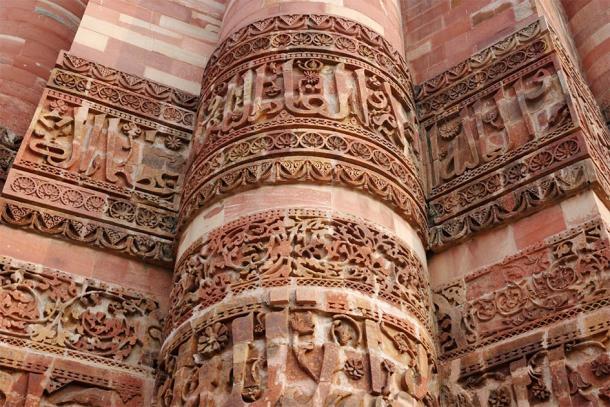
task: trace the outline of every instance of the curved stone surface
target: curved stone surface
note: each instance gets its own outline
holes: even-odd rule
[[[434,343],[435,330],[425,256],[426,217],[421,162],[411,80],[403,57],[379,31],[344,16],[358,15],[358,9],[346,14],[318,12],[317,2],[283,2],[277,13],[273,6],[255,14],[267,17],[254,22],[251,16],[236,22],[229,3],[223,42],[212,55],[204,75],[201,101],[181,203],[178,251],[155,400],[160,406],[212,405],[309,406],[365,404],[384,405],[428,405],[435,400],[436,351]]]

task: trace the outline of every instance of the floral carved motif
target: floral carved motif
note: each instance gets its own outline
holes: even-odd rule
[[[407,321],[395,318],[390,321],[372,319],[375,314],[364,316],[369,305],[362,300],[354,310],[344,306],[340,311],[330,298],[336,298],[337,293],[329,293],[328,300],[302,308],[290,300],[280,309],[260,303],[255,305],[244,301],[212,306],[206,314],[192,319],[193,328],[179,338],[180,342],[164,348],[157,386],[156,402],[162,406],[176,406],[199,405],[213,402],[246,405],[253,403],[288,406],[299,404],[309,406],[329,405],[336,406],[364,401],[374,404],[402,406],[413,405],[428,405],[433,399],[431,388],[435,359]],[[399,347],[395,339],[400,337],[406,349]],[[294,380],[277,381],[277,377],[298,378]]]
[[[174,288],[171,295],[170,327],[180,323],[197,306],[206,307],[218,302],[230,294],[236,294],[261,287],[269,287],[275,284],[288,284],[292,279],[299,285],[309,285],[325,287],[343,287],[362,292],[397,305],[418,318],[424,326],[429,326],[428,310],[429,304],[428,283],[421,263],[408,247],[394,236],[363,222],[314,210],[290,210],[265,212],[243,218],[214,231],[205,240],[194,244],[180,260],[174,276]]]
[[[433,250],[440,251],[477,233],[500,225],[509,219],[516,219],[588,187],[604,190],[610,189],[610,181],[607,177],[608,148],[610,137],[587,87],[553,30],[544,19],[540,19],[417,88],[417,102],[423,138],[421,145],[430,147],[423,155],[427,172],[427,194],[429,205],[430,245]]]
[[[443,359],[452,359],[478,346],[487,345],[509,338],[530,329],[546,325],[579,312],[591,312],[604,306],[610,299],[607,294],[609,282],[610,246],[606,228],[601,221],[593,221],[547,239],[545,243],[531,248],[500,263],[475,272],[465,278],[465,282],[452,283],[435,291],[435,300],[438,310],[439,325],[444,339],[442,345],[444,352]]]

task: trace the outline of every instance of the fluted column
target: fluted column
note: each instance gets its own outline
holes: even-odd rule
[[[180,229],[171,305],[161,357],[157,394],[158,405],[314,405],[417,405],[432,402],[435,392],[434,375],[436,358],[424,245],[427,230],[410,78],[402,56],[395,46],[400,46],[398,7],[394,2],[331,2],[263,2],[258,9],[252,1],[235,0],[227,6],[221,45],[211,57],[203,77],[201,104],[190,168],[186,176],[180,214]]]

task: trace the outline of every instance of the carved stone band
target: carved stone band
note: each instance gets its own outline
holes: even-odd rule
[[[156,398],[159,405],[168,406],[178,393],[183,400],[214,401],[239,406],[255,402],[259,405],[293,405],[285,402],[300,400],[307,406],[329,405],[330,401],[378,401],[390,394],[401,393],[401,399],[427,400],[432,379],[437,366],[435,349],[428,334],[418,328],[414,320],[397,316],[379,306],[373,298],[345,295],[338,288],[271,287],[266,295],[246,294],[200,311],[168,337],[161,352],[161,361]],[[278,376],[298,377],[299,380],[279,381]]]
[[[205,75],[192,155],[193,159],[185,183],[180,219],[181,225],[187,224],[195,213],[224,195],[258,185],[292,182],[330,183],[358,189],[388,203],[417,229],[424,240],[426,224],[417,131],[410,81],[404,61],[379,35],[356,23],[338,17],[297,15],[275,17],[255,23],[236,32],[221,45],[211,59]]]
[[[191,315],[194,309],[206,308],[227,298],[260,288],[289,285],[330,287],[354,290],[390,303],[418,319],[423,326],[430,330],[430,308],[429,285],[422,264],[409,248],[395,236],[357,219],[317,210],[275,210],[244,217],[215,230],[192,245],[182,257],[176,267],[167,329],[174,329]]]

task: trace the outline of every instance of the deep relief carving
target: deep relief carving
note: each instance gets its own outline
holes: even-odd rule
[[[520,188],[498,197],[494,201],[479,206],[475,209],[445,221],[439,226],[430,227],[430,244],[433,250],[440,250],[450,245],[464,240],[474,233],[500,225],[509,220],[514,220],[532,213],[539,208],[543,208],[551,202],[568,197],[582,190],[598,180],[595,175],[595,170],[590,160],[586,160],[558,170],[550,175],[537,179]]]
[[[153,384],[151,379],[160,348],[162,320],[158,304],[152,299],[132,290],[127,289],[7,257],[0,257],[0,385],[0,401],[12,406],[38,405],[43,406],[140,406],[149,404],[148,393]]]
[[[414,315],[423,325],[429,328],[429,286],[421,263],[407,246],[394,236],[358,220],[313,210],[268,211],[242,218],[213,231],[205,240],[194,243],[179,261],[174,277],[174,287],[170,298],[171,308],[168,327],[174,327],[190,316],[193,309],[211,306],[229,296],[234,296],[257,288],[291,284],[292,280],[298,285],[328,287],[345,287],[391,303]]]
[[[120,366],[128,370],[132,364],[137,371],[143,371],[139,366],[153,366],[160,343],[161,326],[159,306],[156,302],[133,291],[107,285],[98,281],[75,277],[69,274],[6,257],[0,257],[0,317],[0,342],[11,344],[23,344],[48,353],[65,354],[77,359],[94,360],[101,365]]]
[[[277,131],[249,137],[238,143],[232,144],[207,157],[188,177],[184,191],[186,206],[182,214],[187,219],[195,208],[208,205],[216,198],[240,189],[267,184],[297,182],[301,181],[335,185],[340,184],[366,191],[400,210],[413,221],[420,233],[424,233],[426,222],[423,205],[424,197],[418,182],[401,155],[391,155],[375,145],[342,134],[312,129],[289,132]],[[326,159],[315,156],[325,155]],[[345,159],[345,163],[335,163]]]
[[[86,77],[92,78],[137,94],[176,106],[191,111],[195,111],[198,103],[198,97],[173,88],[113,69],[103,65],[64,52],[59,59],[59,66],[64,70],[74,72]]]
[[[426,220],[420,170],[421,153],[409,78],[404,61],[382,38],[359,24],[338,17],[297,15],[268,18],[240,29],[218,47],[206,69],[193,151],[193,162],[187,175],[181,212],[181,222],[187,223],[196,211],[227,194],[257,185],[297,182],[332,183],[360,189],[392,205],[425,237]]]
[[[446,108],[468,96],[479,91],[487,86],[538,59],[551,51],[551,41],[547,33],[548,27],[545,21],[540,20],[530,24],[493,45],[483,50],[448,70],[427,81],[422,84],[415,86],[415,95],[417,100],[418,112],[422,119],[442,112]]]
[[[602,332],[586,335],[573,341],[546,346],[542,349],[530,350],[508,362],[489,368],[484,368],[475,373],[460,378],[458,382],[450,386],[444,386],[441,390],[441,404],[444,400],[448,406],[506,406],[521,405],[525,406],[546,405],[605,405],[610,401],[609,394],[610,378],[607,373],[610,354],[608,347],[608,329]]]
[[[122,118],[118,111],[113,116],[101,111],[97,111],[86,105],[72,103],[49,95],[42,102],[42,111],[27,142],[28,149],[21,155],[18,165],[21,166],[21,160],[28,160],[72,172],[107,183],[116,184],[127,190],[133,190],[160,197],[172,203],[179,191],[185,159],[185,151],[181,146],[175,153],[165,147],[167,138],[180,137],[175,134],[161,134],[158,128],[150,128]]]
[[[117,251],[149,261],[168,264],[172,262],[172,247],[177,225],[177,214],[191,141],[191,134],[198,97],[67,54],[63,52],[44,93],[32,125],[15,160],[2,205],[2,220],[10,225],[30,227],[42,232]],[[34,208],[31,204],[48,207],[51,211]]]
[[[599,220],[590,222],[547,239],[543,244],[534,246],[495,265],[479,270],[459,281],[454,282],[436,290],[434,296],[441,335],[442,359],[452,359],[477,348],[495,343],[575,315],[582,312],[592,312],[606,306],[610,300],[608,293],[610,266],[610,241],[604,224]]]
[[[524,184],[542,174],[559,168],[568,163],[584,158],[586,149],[581,137],[575,135],[572,137],[563,139],[540,148],[540,149],[521,158],[513,161],[496,171],[483,175],[471,182],[437,199],[430,200],[429,205],[430,216],[433,223],[438,224],[465,210],[476,206],[489,199],[502,194],[505,190]]]
[[[133,203],[129,200],[112,198],[107,195],[96,191],[78,187],[65,183],[54,181],[14,169],[10,174],[7,184],[10,189],[8,195],[23,197],[42,204],[51,202],[54,206],[72,211],[76,211],[84,215],[95,215],[97,220],[103,217],[110,222],[117,223],[127,227],[143,229],[152,234],[172,238],[177,224],[175,212],[159,209],[148,205]]]
[[[244,405],[248,404],[286,406],[304,405],[308,406],[366,404],[386,406],[432,405],[433,374],[436,369],[435,359],[426,340],[419,338],[410,323],[386,314],[384,319],[377,319],[363,300],[356,309],[350,309],[337,292],[329,292],[321,304],[313,296],[307,300],[310,305],[298,305],[299,294],[297,289],[297,303],[287,300],[280,305],[252,304],[240,300],[235,306],[226,304],[213,307],[203,315],[192,320],[193,327],[164,348],[157,385],[156,402],[161,406],[214,405]]]
[[[610,158],[607,154],[609,137],[590,92],[549,26],[542,18],[477,54],[446,72],[418,87],[418,111],[421,121],[422,132],[429,150],[424,156],[427,166],[430,231],[430,244],[433,250],[441,250],[481,231],[489,229],[555,202],[585,187],[608,189],[610,185],[605,169]]]

